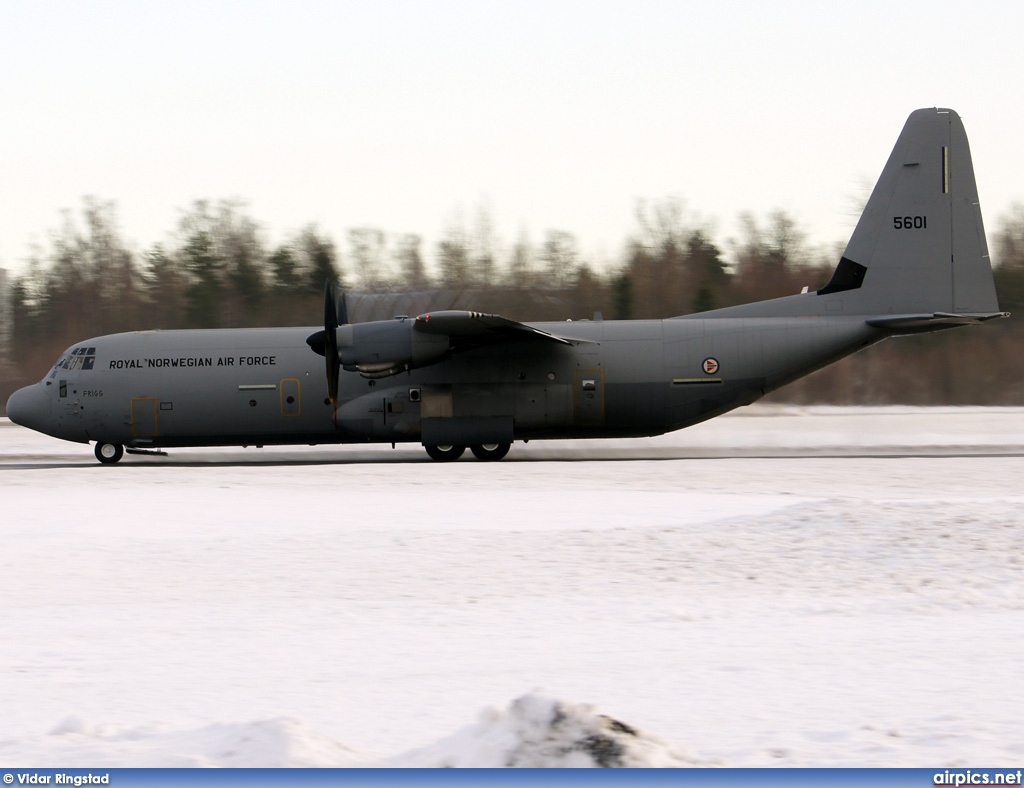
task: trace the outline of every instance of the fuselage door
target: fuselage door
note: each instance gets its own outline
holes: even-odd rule
[[[153,437],[158,435],[158,400],[154,398],[131,398],[131,419],[132,433],[134,437]]]

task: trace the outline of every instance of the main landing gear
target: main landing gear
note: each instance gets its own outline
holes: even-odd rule
[[[445,445],[429,446],[424,447],[431,459],[440,462],[447,462],[456,460],[460,458],[465,450],[464,446]]]
[[[477,459],[488,461],[496,461],[504,458],[510,450],[511,443],[489,443],[471,446],[471,451]]]
[[[510,450],[511,443],[487,443],[469,447],[475,458],[486,461],[495,461],[503,459]],[[441,462],[449,462],[459,459],[463,454],[466,448],[465,446],[447,445],[428,446],[424,447],[431,459]]]

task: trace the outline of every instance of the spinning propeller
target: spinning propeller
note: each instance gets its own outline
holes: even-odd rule
[[[337,406],[337,399],[341,364],[339,356],[337,331],[340,325],[347,325],[348,319],[344,295],[338,300],[332,283],[329,279],[325,282],[324,301],[324,330],[311,335],[307,340],[307,344],[317,353],[325,356],[329,401],[333,405]]]

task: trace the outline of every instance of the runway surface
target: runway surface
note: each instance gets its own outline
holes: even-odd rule
[[[651,736],[629,764],[953,766],[1020,762],[1024,749],[1019,703],[1024,616],[1024,409],[859,409],[754,407],[672,435],[648,440],[517,444],[504,462],[433,464],[417,446],[174,450],[168,458],[130,457],[112,468],[96,463],[88,446],[66,444],[0,421],[0,616],[6,633],[0,640],[0,759],[26,765],[493,765],[530,745],[551,756],[581,749],[553,744],[551,719],[572,717],[583,731],[607,714]]]

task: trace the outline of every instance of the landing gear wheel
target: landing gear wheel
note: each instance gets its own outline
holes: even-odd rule
[[[495,461],[503,459],[510,450],[511,443],[489,443],[471,446],[471,450],[475,457],[481,460],[490,461]]]
[[[99,462],[103,464],[113,464],[119,462],[123,456],[124,452],[123,446],[119,444],[101,442],[97,442],[94,451],[96,457]]]
[[[463,454],[465,450],[465,446],[443,445],[432,446],[428,445],[424,447],[431,459],[441,462],[447,462],[459,459]]]

